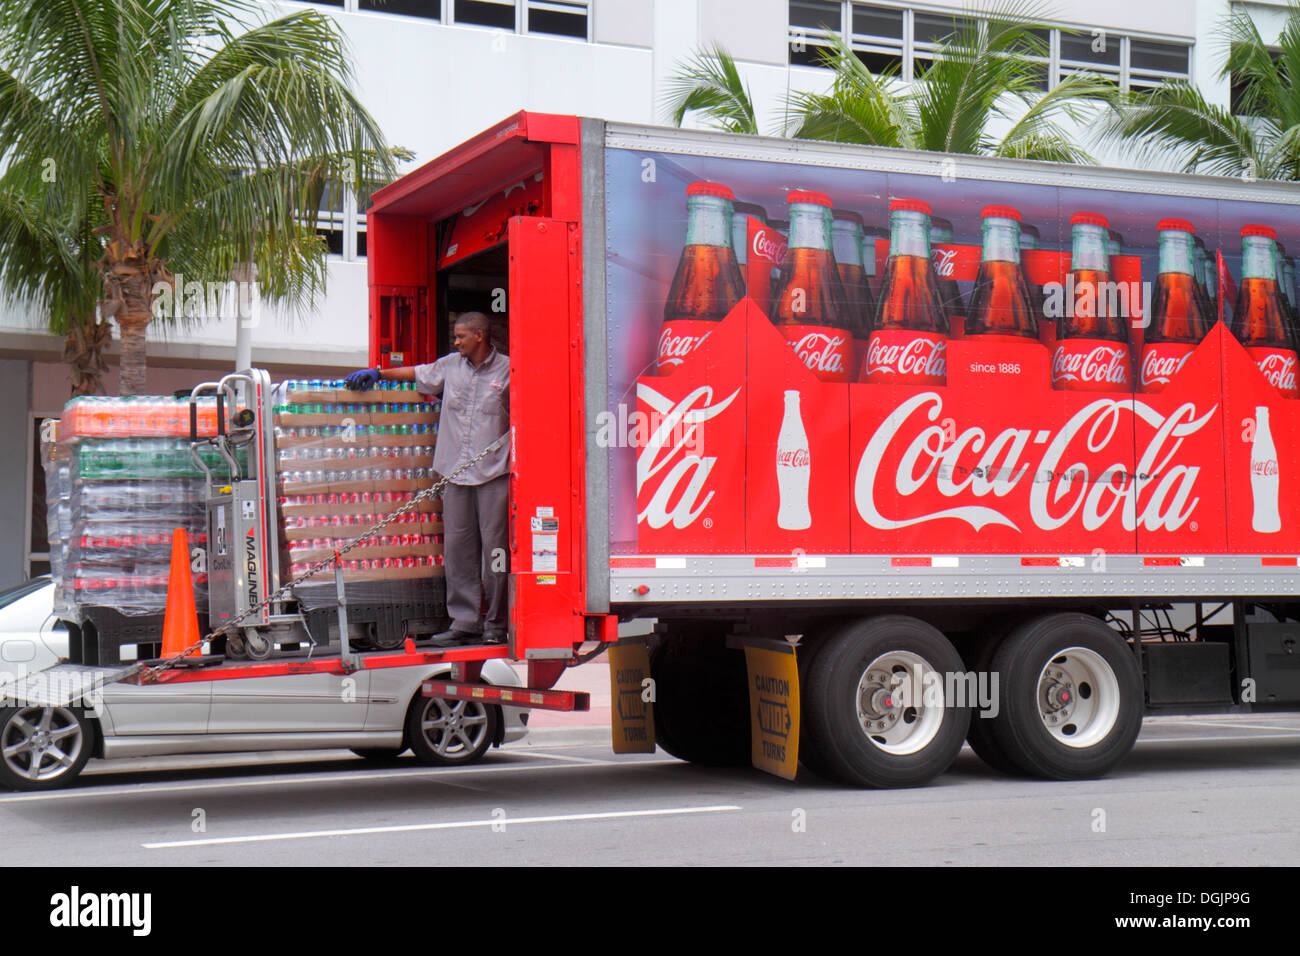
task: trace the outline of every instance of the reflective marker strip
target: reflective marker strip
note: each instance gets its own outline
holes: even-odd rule
[[[1081,556],[1021,556],[1020,563],[1022,567],[1083,567],[1085,563],[1085,558]]]
[[[646,569],[686,569],[686,557],[657,558],[653,557],[610,557],[610,565],[612,569],[629,569],[633,568]]]
[[[1300,565],[1300,560],[1295,557],[1282,557],[1266,556],[1261,558],[1261,565],[1268,567],[1295,567]]]
[[[1142,560],[1145,567],[1175,567],[1180,566],[1181,562],[1178,557],[1146,557]]]
[[[825,556],[791,555],[778,557],[754,557],[753,562],[754,568],[826,568],[826,560]]]

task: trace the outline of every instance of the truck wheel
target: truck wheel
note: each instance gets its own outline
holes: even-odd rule
[[[808,699],[808,678],[818,652],[825,646],[832,634],[825,631],[819,633],[804,635],[796,648],[798,671],[800,682],[801,709],[807,706],[802,703]],[[818,749],[814,740],[808,731],[808,722],[801,717],[799,749],[799,761],[807,768],[822,777],[834,778],[835,774],[826,760]]]
[[[654,712],[657,744],[670,755],[691,762],[715,766],[747,766],[751,760],[747,673],[743,651],[726,648],[725,635],[717,628],[683,628],[678,632],[667,634],[651,645],[650,667],[655,689]]]
[[[808,695],[802,700],[804,719],[817,756],[835,776],[852,785],[891,788],[921,786],[947,769],[958,754],[969,726],[970,710],[945,699],[943,676],[963,671],[961,659],[954,647],[939,631],[921,621],[901,615],[887,615],[855,623],[829,636],[813,659],[805,685]]]
[[[1140,730],[1143,707],[1142,679],[1133,654],[1119,634],[1096,618],[1081,613],[1060,613],[1034,619],[1013,630],[992,655],[990,669],[999,675],[1000,708],[996,717],[974,719],[1021,772],[1051,779],[1081,779],[1105,775],[1129,754]]]
[[[496,738],[501,717],[499,708],[476,701],[448,700],[416,695],[407,716],[406,737],[412,750],[422,764],[439,766],[471,764],[479,760],[487,751]]]
[[[1006,752],[992,732],[994,719],[983,716],[983,711],[976,710],[972,713],[967,741],[978,757],[990,768],[1005,774],[1019,776],[1023,773]],[[1005,626],[978,638],[967,661],[968,669],[978,675],[990,673],[992,665],[992,659],[1004,640],[1009,629]]]
[[[55,789],[69,784],[79,775],[89,758],[93,742],[93,731],[90,724],[74,709],[62,707],[26,706],[0,709],[0,784],[10,789],[28,791]]]

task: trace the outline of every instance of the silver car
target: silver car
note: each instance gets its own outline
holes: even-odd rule
[[[42,577],[0,594],[0,706],[0,786],[22,790],[54,789],[73,782],[91,756],[111,759],[157,755],[348,748],[365,759],[389,759],[411,749],[423,764],[456,765],[477,761],[491,746],[520,739],[526,735],[526,709],[422,697],[421,681],[449,673],[450,665],[424,665],[360,671],[348,676],[316,674],[143,686],[111,683],[91,708],[22,705],[4,691],[6,682],[53,664],[68,653],[67,629],[52,613],[53,583]],[[502,659],[487,660],[481,679],[498,685],[521,686],[518,676]]]

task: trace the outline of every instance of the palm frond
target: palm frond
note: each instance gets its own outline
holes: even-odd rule
[[[732,132],[757,134],[759,130],[752,98],[735,62],[722,46],[716,45],[706,51],[698,52],[678,68],[669,82],[664,102],[664,111],[674,125],[680,127],[687,114],[699,112],[713,128]]]

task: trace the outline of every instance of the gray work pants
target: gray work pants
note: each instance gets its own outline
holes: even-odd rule
[[[448,611],[454,630],[477,634],[485,632],[485,620],[481,608],[484,593],[487,600],[486,629],[505,631],[508,618],[508,476],[503,475],[480,485],[447,484],[442,493],[444,532],[444,562]]]

